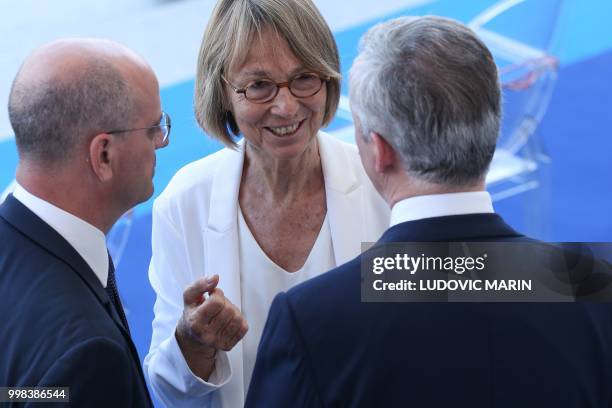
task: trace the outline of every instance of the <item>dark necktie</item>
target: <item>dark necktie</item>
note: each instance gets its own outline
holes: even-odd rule
[[[109,254],[109,268],[107,284],[106,289],[107,293],[115,308],[126,330],[130,333],[129,326],[118,294],[115,276],[113,262]]]

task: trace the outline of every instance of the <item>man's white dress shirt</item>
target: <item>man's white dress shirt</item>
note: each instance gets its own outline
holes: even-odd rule
[[[390,227],[405,222],[428,218],[457,215],[484,213],[493,213],[494,211],[490,194],[485,191],[480,191],[476,192],[465,192],[418,196],[405,199],[398,202],[392,207],[390,219]]]
[[[79,218],[30,193],[18,183],[12,195],[25,206],[60,234],[77,252],[86,262],[91,268],[100,281],[103,287],[107,285],[109,262],[105,236],[103,232],[94,226]]]

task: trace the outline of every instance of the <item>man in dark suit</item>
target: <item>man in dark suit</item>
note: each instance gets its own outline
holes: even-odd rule
[[[143,407],[152,405],[137,354],[115,285],[114,268],[106,247],[105,234],[125,211],[152,196],[156,149],[168,144],[169,119],[161,110],[157,79],[148,64],[131,50],[110,41],[87,39],[59,40],[39,48],[25,60],[13,83],[9,100],[9,112],[19,155],[15,190],[0,207],[0,308],[3,320],[0,330],[0,387],[68,387],[70,406]]]
[[[275,297],[262,338],[246,404],[253,407],[473,407],[612,406],[612,312],[609,304],[581,303],[410,302],[398,303],[368,303],[362,299],[362,255],[354,260]],[[494,60],[482,42],[466,27],[454,21],[432,17],[416,18],[404,17],[375,26],[362,39],[361,50],[350,72],[350,96],[361,160],[375,187],[392,208],[390,226],[372,250],[393,242],[479,241],[513,243],[530,243],[493,212],[491,198],[485,190],[485,176],[495,149],[501,114],[500,88]],[[540,243],[534,243],[536,257],[526,257],[524,273],[555,250]]]

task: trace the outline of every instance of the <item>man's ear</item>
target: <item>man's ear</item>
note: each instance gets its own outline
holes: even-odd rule
[[[371,141],[374,145],[375,170],[380,173],[383,173],[396,167],[397,163],[397,156],[393,148],[386,140],[386,139],[376,132],[371,132],[370,135]]]
[[[95,136],[91,141],[89,145],[89,162],[93,172],[100,181],[105,182],[110,180],[113,176],[113,168],[111,165],[111,161],[113,158],[113,153],[112,145],[113,139],[112,135],[106,133],[102,133]]]

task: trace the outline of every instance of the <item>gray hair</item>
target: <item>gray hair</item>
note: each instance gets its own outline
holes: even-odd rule
[[[366,33],[360,43],[360,52],[350,72],[350,89],[351,105],[361,126],[363,137],[369,138],[370,132],[376,132],[386,139],[399,155],[407,172],[420,180],[437,184],[468,185],[483,179],[493,156],[500,127],[501,115],[501,92],[496,65],[490,52],[469,28],[453,20],[437,17],[401,17],[375,26]]]
[[[119,70],[110,63],[101,59],[90,57],[84,58],[91,58],[86,69],[61,78],[56,76],[41,80],[26,75],[27,79],[22,77],[20,69],[11,87],[8,106],[10,122],[15,133],[15,139],[20,157],[48,164],[56,164],[64,160],[79,146],[88,142],[89,138],[100,132],[109,131],[126,126],[133,115],[134,106],[129,86]]]
[[[341,76],[338,50],[331,30],[311,0],[219,0],[210,18],[203,37],[198,59],[194,100],[195,115],[200,127],[229,147],[236,147],[229,130],[238,135],[239,130],[230,110],[231,104],[226,92],[221,76],[244,61],[255,36],[261,36],[264,29],[270,28],[288,43],[290,49],[307,68],[330,80],[327,83],[327,98],[322,126],[327,125],[335,114],[339,102]]]

